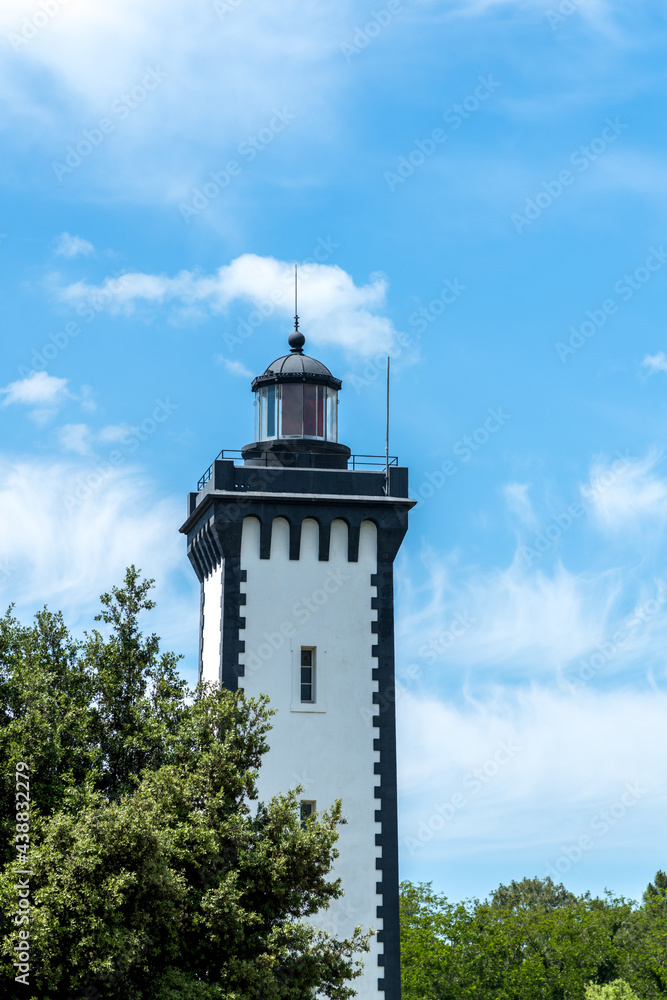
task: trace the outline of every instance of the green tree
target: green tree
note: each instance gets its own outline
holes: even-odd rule
[[[585,995],[585,1000],[641,1000],[638,996],[624,980],[616,980],[612,983],[601,986],[597,986],[592,984],[587,987]]]
[[[667,875],[664,871],[660,870],[655,875],[654,883],[649,883],[643,897],[645,903],[657,900],[663,900],[667,899]]]
[[[658,871],[644,893],[641,906],[634,911],[631,919],[623,929],[622,938],[622,961],[620,973],[625,980],[631,983],[640,996],[649,1000],[667,996],[667,877],[664,872]]]
[[[548,879],[527,879],[500,887],[484,902],[474,900],[455,906],[433,893],[430,886],[402,884],[402,938],[405,1000],[582,1000],[588,982],[605,983],[617,978],[620,956],[617,934],[630,917],[632,906],[624,900],[594,899],[587,894],[577,897]]]
[[[315,930],[305,919],[342,896],[340,882],[328,878],[336,853],[337,828],[343,820],[340,803],[301,826],[298,814],[298,789],[265,803],[257,802],[256,779],[267,745],[271,711],[265,702],[213,689],[187,690],[177,671],[177,657],[161,653],[156,636],[143,637],[138,618],[152,607],[149,586],[132,566],[123,586],[102,597],[101,616],[109,634],[94,631],[79,642],[70,636],[61,616],[43,610],[31,626],[22,626],[9,612],[0,623],[0,751],[2,866],[0,873],[0,952],[8,999],[70,1000],[101,997],[117,1000],[309,1000],[317,995],[346,1000],[369,937],[358,929],[348,941]],[[15,766],[26,761],[30,775],[30,845],[23,865],[31,871],[30,988],[14,982],[13,950],[17,942],[17,851],[14,800]]]
[[[448,989],[454,975],[455,960],[451,935],[466,915],[465,909],[448,903],[446,898],[433,892],[430,884],[405,882],[401,884],[400,907],[402,991],[404,1000],[428,1000],[449,997]]]

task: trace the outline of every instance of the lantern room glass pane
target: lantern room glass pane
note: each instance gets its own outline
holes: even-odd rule
[[[303,435],[311,437],[317,436],[317,398],[318,386],[305,384],[303,387],[303,404],[304,408],[303,417]]]
[[[337,419],[338,391],[324,386],[299,383],[284,383],[276,385],[265,386],[257,390],[255,401],[255,440],[259,441],[281,437],[315,438],[337,442]]]
[[[326,415],[326,439],[333,442],[337,442],[337,420],[338,394],[336,389],[327,388]]]
[[[303,386],[299,384],[288,384],[281,385],[282,404],[281,423],[281,433],[282,437],[294,436],[301,437],[303,432]]]
[[[275,385],[261,388],[257,393],[256,400],[256,440],[263,440],[276,437],[276,430],[277,426],[276,411],[277,394]]]
[[[305,384],[303,388],[304,400],[304,414],[303,433],[304,437],[312,437],[323,438],[325,433],[324,426],[324,413],[325,387]]]
[[[276,433],[276,389],[275,384],[267,387],[266,395],[267,419],[266,435],[268,438],[275,437]]]

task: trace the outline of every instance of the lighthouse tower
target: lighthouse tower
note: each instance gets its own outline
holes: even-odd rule
[[[276,713],[258,783],[262,799],[302,784],[301,812],[304,817],[341,799],[347,823],[340,830],[335,875],[343,879],[344,897],[313,919],[323,928],[342,938],[358,925],[376,930],[362,976],[352,983],[361,1000],[400,1000],[396,757],[394,691],[393,562],[406,531],[409,508],[407,470],[391,459],[352,456],[349,448],[338,442],[338,394],[342,384],[323,364],[303,353],[305,340],[296,323],[288,354],[276,360],[251,384],[255,397],[255,441],[242,449],[240,461],[221,453],[189,496],[188,517],[181,531],[187,535],[188,555],[201,584],[200,678],[252,696],[267,694]]]

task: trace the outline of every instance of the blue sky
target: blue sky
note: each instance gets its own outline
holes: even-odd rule
[[[666,788],[667,474],[664,457],[667,364],[664,311],[667,277],[664,6],[608,0],[418,0],[365,2],[119,0],[112,6],[93,0],[5,0],[0,11],[3,209],[0,217],[3,307],[0,581],[3,599],[26,617],[46,601],[79,629],[89,624],[98,599],[132,560],[157,580],[158,608],[151,625],[179,652],[190,679],[196,667],[198,592],[178,530],[188,493],[220,448],[238,448],[253,438],[250,378],[283,351],[290,324],[292,263],[302,264],[300,314],[309,349],[343,379],[340,437],[358,454],[383,450],[383,358],[393,357],[392,450],[408,466],[417,507],[397,565],[397,649],[402,875],[432,882],[453,899],[485,895],[503,880],[552,873],[573,889],[639,895],[665,857]]]

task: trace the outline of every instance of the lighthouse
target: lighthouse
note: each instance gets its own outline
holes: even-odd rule
[[[238,453],[221,451],[188,498],[188,517],[181,530],[187,537],[188,556],[201,584],[199,679],[254,696],[267,695],[276,712],[259,778],[259,792],[262,800],[300,784],[302,818],[341,800],[347,823],[341,827],[334,875],[341,878],[345,896],[311,919],[324,929],[344,938],[358,925],[375,931],[362,975],[352,984],[361,1000],[400,1000],[400,967],[394,653],[393,562],[407,530],[409,508],[407,469],[388,457],[356,456],[338,440],[338,399],[341,383],[324,364],[305,354],[297,318],[287,354],[274,361],[252,383],[255,412],[254,440]]]

